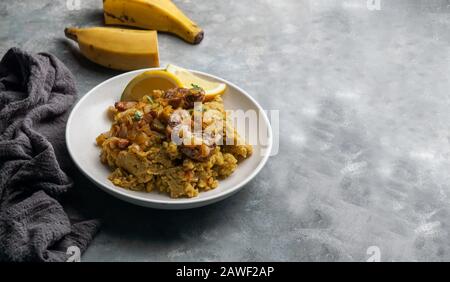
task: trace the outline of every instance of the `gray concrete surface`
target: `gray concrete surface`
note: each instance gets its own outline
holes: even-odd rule
[[[280,149],[258,176],[241,192],[226,201],[207,207],[188,211],[159,211],[132,206],[106,195],[80,176],[77,180],[85,195],[79,201],[103,216],[106,224],[82,259],[86,261],[231,261],[275,260],[291,261],[366,261],[371,255],[371,246],[380,251],[381,261],[450,261],[450,79],[450,1],[381,0],[380,9],[367,5],[367,0],[282,0],[180,0],[175,2],[206,30],[205,40],[198,46],[191,46],[172,36],[160,34],[160,52],[163,65],[169,62],[221,76],[243,87],[267,109],[281,110]],[[80,10],[68,10],[65,0],[26,1],[4,0],[0,2],[0,54],[15,45],[34,52],[42,51],[56,54],[75,73],[80,96],[99,83],[119,73],[95,65],[80,56],[63,37],[63,27],[71,25],[89,26],[102,23],[101,1],[81,0]]]

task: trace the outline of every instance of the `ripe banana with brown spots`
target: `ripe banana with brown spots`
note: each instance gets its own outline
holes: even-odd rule
[[[193,44],[197,44],[201,42],[204,36],[203,30],[189,18],[170,0],[104,0],[103,4],[105,24],[110,25],[123,25],[171,33],[176,35],[188,42]]]
[[[158,41],[157,39],[157,31],[123,29],[121,28],[103,27],[81,28],[70,27],[65,29],[65,35],[78,43],[81,53],[90,60],[96,63],[109,68],[120,70],[132,70],[153,67],[159,67]]]

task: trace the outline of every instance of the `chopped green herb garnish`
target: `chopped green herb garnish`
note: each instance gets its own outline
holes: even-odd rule
[[[148,102],[152,104],[154,103],[154,101],[152,97],[147,95],[148,96],[145,96]]]
[[[139,111],[136,111],[134,114],[134,120],[139,121],[142,119],[143,115],[143,113]]]
[[[202,88],[196,84],[193,84],[192,82],[191,86],[195,89],[198,90],[202,90]]]

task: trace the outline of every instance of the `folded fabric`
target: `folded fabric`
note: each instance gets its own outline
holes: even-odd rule
[[[64,133],[67,114],[76,99],[76,90],[73,77],[69,70],[53,55],[42,53],[36,55],[27,53],[17,48],[11,48],[0,61],[0,261],[67,261],[73,254],[73,250],[84,251],[97,231],[100,223],[96,220],[82,220],[74,223],[61,203],[73,186],[73,182],[63,169],[71,165],[65,146]]]

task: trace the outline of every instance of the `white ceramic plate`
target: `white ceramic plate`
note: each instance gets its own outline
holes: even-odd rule
[[[99,161],[100,149],[96,146],[95,139],[99,134],[110,129],[111,122],[106,113],[108,107],[119,101],[123,90],[131,79],[149,69],[143,69],[126,73],[112,78],[100,84],[94,88],[83,97],[79,101],[73,109],[68,120],[66,130],[66,140],[69,153],[78,167],[87,177],[105,191],[125,201],[147,207],[165,209],[185,209],[198,207],[210,204],[226,198],[238,191],[260,171],[269,157],[269,152],[263,155],[263,151],[270,152],[272,144],[272,131],[267,117],[263,110],[251,96],[235,85],[223,79],[204,73],[196,71],[191,71],[198,75],[214,81],[219,81],[227,84],[228,88],[223,97],[226,110],[253,110],[262,113],[257,119],[262,128],[267,130],[268,134],[263,134],[264,142],[257,142],[266,146],[254,145],[254,152],[252,156],[240,163],[235,172],[229,177],[220,181],[218,188],[205,192],[200,192],[196,198],[188,198],[172,199],[168,195],[155,192],[150,193],[131,191],[113,185],[107,178],[110,173],[110,169]],[[246,132],[238,132],[244,137]]]

